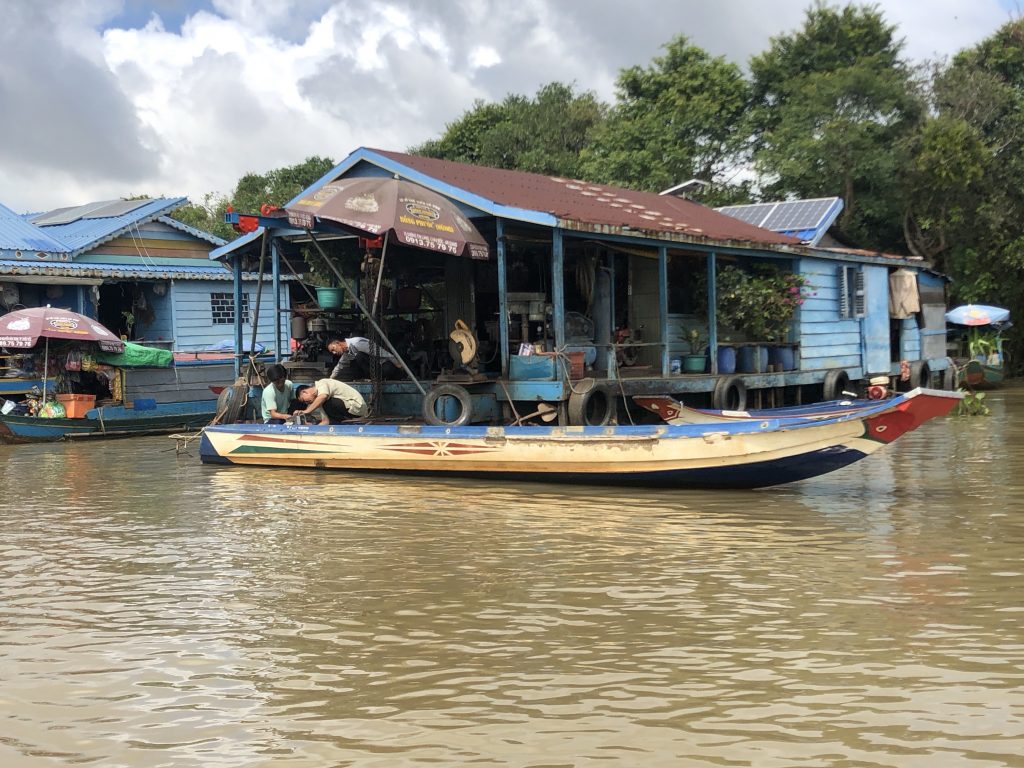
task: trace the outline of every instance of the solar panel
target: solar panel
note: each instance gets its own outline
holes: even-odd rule
[[[41,215],[33,219],[32,223],[38,226],[47,226],[69,224],[84,217],[91,212],[117,201],[101,201],[78,206],[62,208]]]
[[[111,200],[95,202],[77,206],[61,208],[41,214],[30,221],[37,226],[51,226],[69,224],[80,219],[95,219],[121,216],[151,202],[148,198],[139,200]]]
[[[811,233],[807,240],[816,242],[831,223],[843,206],[839,197],[824,198],[730,206],[715,209],[731,217],[762,228],[782,233]]]
[[[149,199],[138,199],[136,200],[120,200],[108,202],[101,207],[82,215],[82,218],[90,219],[116,217],[130,212],[153,201]]]

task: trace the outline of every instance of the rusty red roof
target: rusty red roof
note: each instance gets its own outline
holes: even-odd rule
[[[802,245],[798,239],[751,225],[694,202],[676,197],[527,172],[492,168],[377,149],[371,149],[375,153],[443,182],[503,205],[548,213],[558,218],[564,227],[578,229],[624,229],[623,234],[636,234],[640,232],[665,233],[720,242],[738,242],[771,245]]]

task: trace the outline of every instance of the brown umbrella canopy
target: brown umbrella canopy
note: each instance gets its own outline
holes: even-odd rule
[[[447,198],[411,181],[386,177],[361,177],[340,179],[321,186],[286,208],[290,224],[303,229],[315,229],[316,220],[331,221],[365,234],[376,236],[385,235],[407,246],[476,259],[489,259],[489,246],[477,229]]]
[[[76,341],[96,342],[102,350],[113,353],[120,353],[124,351],[124,342],[115,334],[95,320],[71,311],[47,306],[13,311],[0,317],[0,347],[17,348],[33,348],[40,338],[47,338]]]

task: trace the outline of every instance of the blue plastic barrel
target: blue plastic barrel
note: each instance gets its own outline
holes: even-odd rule
[[[728,346],[719,346],[717,352],[717,365],[719,373],[730,374],[736,372],[736,349]]]

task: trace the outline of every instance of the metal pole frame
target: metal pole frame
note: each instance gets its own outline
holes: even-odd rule
[[[368,311],[356,292],[335,265],[325,252],[319,242],[310,230],[305,231],[321,256],[335,275],[340,285],[350,296],[379,335],[384,344],[399,363],[409,378],[415,385],[422,395],[426,396],[426,391],[403,359],[399,354],[377,322]]]

